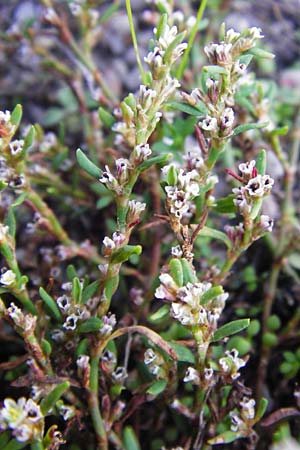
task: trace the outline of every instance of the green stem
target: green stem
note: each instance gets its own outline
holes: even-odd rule
[[[138,46],[137,41],[134,24],[133,19],[131,6],[131,2],[130,0],[126,0],[126,7],[129,23],[131,35],[135,53],[136,58],[138,67],[143,84],[147,84],[146,74],[145,74],[141,61]]]
[[[108,450],[108,446],[107,435],[105,428],[104,422],[101,415],[99,403],[99,362],[100,354],[98,350],[94,350],[94,351],[91,357],[90,386],[90,390],[88,400],[90,412],[94,428],[97,436],[98,448],[100,450]]]
[[[44,450],[44,447],[42,441],[34,441],[31,445],[31,450]]]
[[[187,64],[189,55],[191,51],[199,26],[199,24],[202,19],[208,0],[202,0],[197,13],[196,21],[191,31],[189,39],[187,48],[183,56],[180,64],[178,68],[176,76],[179,81],[182,77]]]

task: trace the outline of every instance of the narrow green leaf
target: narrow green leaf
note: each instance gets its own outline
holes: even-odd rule
[[[115,119],[113,115],[102,107],[100,107],[98,111],[99,117],[104,126],[110,129],[115,122]]]
[[[198,237],[201,236],[208,237],[214,239],[220,240],[230,249],[232,245],[232,243],[228,236],[224,233],[218,230],[205,226],[200,230],[199,234],[198,232]]]
[[[226,74],[227,73],[225,68],[220,66],[214,65],[210,65],[208,66],[204,66],[203,68],[203,72],[205,72],[209,74],[209,76],[212,75]]]
[[[178,101],[167,102],[166,107],[169,109],[177,110],[193,116],[197,116],[199,117],[201,115],[206,114],[207,110],[204,104],[200,103],[198,105],[192,106],[186,103],[176,102]]]
[[[83,153],[81,149],[77,149],[76,154],[77,160],[80,167],[84,170],[90,175],[99,179],[102,175],[102,170],[98,167]]]
[[[170,273],[177,286],[182,287],[183,285],[183,270],[181,262],[181,260],[176,258],[172,258],[170,262]]]
[[[102,320],[96,317],[91,317],[88,319],[77,328],[78,332],[81,333],[89,333],[99,331],[103,324]]]
[[[234,203],[233,202],[234,197],[235,199],[235,195],[233,194],[231,194],[226,197],[221,198],[217,200],[215,205],[213,208],[215,211],[221,214],[227,214],[236,213],[236,207]]]
[[[268,400],[266,398],[262,398],[259,403],[256,413],[255,418],[255,422],[258,422],[264,415],[267,409],[268,404]]]
[[[40,404],[40,407],[43,415],[45,415],[49,413],[51,409],[55,406],[56,403],[61,397],[69,388],[71,384],[67,381],[66,381],[59,384],[44,398]]]
[[[75,354],[76,358],[81,355],[87,354],[87,351],[89,342],[87,338],[85,338],[81,340],[77,347],[75,351]]]
[[[289,130],[289,126],[287,125],[280,127],[275,129],[270,132],[271,136],[276,136],[285,135],[287,134]]]
[[[233,442],[237,439],[241,438],[242,436],[239,435],[238,432],[228,431],[230,430],[226,431],[213,438],[209,439],[208,442],[211,445],[216,445],[229,443]]]
[[[268,59],[274,59],[275,55],[274,54],[270,52],[257,47],[255,47],[250,49],[249,48],[248,52],[253,55],[259,58]]]
[[[147,320],[151,323],[154,324],[155,324],[166,318],[168,315],[169,317],[169,312],[170,308],[169,305],[166,304],[160,308],[149,316]]]
[[[222,326],[217,330],[215,332],[213,336],[212,337],[211,342],[215,342],[220,340],[224,338],[237,333],[243,330],[248,327],[250,323],[250,319],[248,318],[246,319],[241,319],[230,322]]]
[[[166,28],[168,20],[168,18],[167,14],[163,14],[161,17],[157,26],[156,39],[158,40],[160,37],[164,32]]]
[[[114,252],[111,258],[111,263],[116,264],[122,263],[126,261],[133,255],[140,255],[142,251],[142,247],[139,245],[134,245],[136,246],[130,245],[125,245],[125,246],[119,249]]]
[[[266,171],[266,152],[263,148],[258,155],[256,159],[256,166],[257,170],[260,175],[264,175]]]
[[[173,348],[178,358],[178,361],[185,362],[192,364],[196,363],[195,362],[195,357],[191,350],[188,348],[182,345],[175,342],[169,341],[168,340],[169,345]]]
[[[73,264],[69,264],[67,267],[66,271],[69,282],[70,281],[74,280],[72,279],[76,277],[77,277],[77,273],[74,265]]]
[[[9,442],[10,436],[11,436],[10,431],[6,430],[8,431],[2,431],[0,435],[0,450],[3,450],[5,446]]]
[[[21,160],[25,155],[27,151],[32,145],[34,141],[35,134],[35,130],[34,126],[31,126],[24,140],[24,145],[20,156]]]
[[[39,293],[40,295],[45,304],[48,313],[57,321],[61,321],[62,317],[59,309],[54,299],[41,287],[40,286]]]
[[[78,277],[74,277],[72,281],[72,297],[76,303],[80,304],[82,299],[82,286],[80,281]]]
[[[84,288],[82,294],[82,302],[84,303],[92,297],[94,296],[98,289],[100,285],[100,280],[96,280]]]
[[[224,293],[223,287],[221,286],[214,286],[206,292],[204,293],[201,299],[201,304],[204,305],[206,304],[211,300]]]
[[[27,192],[23,192],[22,194],[18,196],[14,202],[13,202],[11,206],[14,207],[20,206],[25,200],[27,198],[28,194]]]
[[[41,340],[41,345],[43,352],[46,356],[50,356],[52,352],[52,347],[50,343],[50,342],[43,338]]]
[[[191,265],[185,258],[181,258],[182,269],[183,273],[183,285],[186,285],[188,282],[193,283],[197,280],[196,279],[195,274]]]
[[[233,130],[232,136],[235,136],[241,133],[254,129],[259,129],[264,128],[270,123],[267,121],[263,121],[265,122],[257,123],[253,123],[243,124],[237,127]]]
[[[21,121],[22,117],[22,112],[23,114],[22,107],[20,104],[17,104],[13,111],[12,110],[11,117],[11,122],[17,129]]]
[[[9,227],[9,235],[14,238],[15,238],[16,228],[16,221],[14,212],[13,208],[10,208],[7,215],[6,216],[3,224]]]
[[[27,442],[20,442],[15,439],[13,439],[8,442],[3,449],[4,450],[20,450],[24,448],[28,445]]]
[[[151,384],[151,386],[147,389],[146,393],[152,395],[156,396],[162,393],[165,389],[167,385],[167,381],[165,380],[158,380]]]
[[[142,172],[146,170],[154,165],[165,165],[169,162],[172,157],[172,155],[171,153],[167,153],[169,154],[160,155],[147,160],[142,163],[137,167],[137,171],[140,172]]]

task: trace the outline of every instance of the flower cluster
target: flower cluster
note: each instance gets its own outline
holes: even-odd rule
[[[209,301],[204,304],[203,299],[212,287],[211,283],[203,282],[196,282],[194,283],[188,282],[186,286],[178,287],[174,280],[169,274],[162,273],[159,278],[161,285],[156,289],[155,298],[167,300],[171,303],[170,315],[183,325],[189,328],[198,327],[202,328],[204,334],[211,335],[217,326],[217,322],[224,307],[228,294],[223,292],[220,287],[220,295],[212,295]]]
[[[163,368],[164,362],[164,361],[161,355],[155,352],[150,348],[148,349],[147,349],[144,355],[144,363],[147,367],[150,373],[156,377],[159,378],[164,375],[165,372]]]
[[[149,67],[150,71],[149,77],[149,85],[141,85],[136,98],[130,95],[121,104],[123,120],[114,124],[113,130],[123,137],[124,140],[132,147],[139,145],[145,146],[150,136],[154,130],[162,115],[160,111],[165,102],[171,98],[180,84],[177,79],[171,76],[171,69],[188,45],[181,42],[185,33],[178,34],[177,26],[170,27],[165,21],[156,28],[154,28],[155,44],[154,49],[145,57],[145,61]],[[119,136],[118,141],[121,141]]]
[[[255,417],[255,405],[256,403],[254,399],[246,397],[244,397],[240,404],[241,409],[239,412],[235,411],[231,411],[229,415],[232,423],[231,428],[232,432],[242,432],[248,429]]]
[[[5,398],[3,407],[0,411],[0,429],[3,430],[10,429],[13,435],[19,442],[23,442],[42,439],[44,428],[44,418],[41,412],[39,405],[37,404],[31,399],[26,400],[24,396],[16,401],[10,398]]]

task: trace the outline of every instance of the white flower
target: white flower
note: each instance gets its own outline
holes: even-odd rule
[[[24,144],[24,140],[13,140],[9,145],[10,151],[13,156],[15,156],[22,152],[22,151]]]
[[[161,46],[164,50],[166,50],[176,37],[177,33],[177,28],[176,26],[172,26],[171,28],[167,25],[166,24],[165,28],[158,41]],[[153,28],[155,29],[153,31],[156,36],[157,33],[157,28]]]
[[[248,31],[250,36],[253,40],[257,39],[261,39],[264,38],[264,35],[261,34],[262,32],[261,28],[253,27],[251,27]]]
[[[78,316],[74,314],[71,314],[71,315],[67,317],[63,325],[63,328],[67,329],[65,330],[74,331],[76,328],[77,323],[78,319]]]
[[[77,357],[76,363],[78,368],[83,370],[87,368],[88,368],[89,364],[89,359],[90,359],[88,355],[81,355]]]
[[[16,429],[15,429],[14,433],[13,433],[17,440],[17,441],[21,442],[25,442],[31,439],[32,435],[32,427],[26,424],[23,424]]]
[[[0,111],[0,124],[6,125],[10,122],[11,118],[11,114],[8,110],[4,111],[6,112]]]
[[[244,163],[239,164],[239,166],[238,166],[241,173],[244,175],[251,177],[256,164],[256,162],[255,160],[251,160],[251,161]]]
[[[191,382],[194,384],[199,384],[200,382],[200,378],[198,372],[195,368],[191,367],[187,367],[189,368],[186,370],[185,376],[183,380],[185,383],[190,382]]]
[[[12,302],[10,305],[11,306],[7,308],[7,312],[10,318],[16,322],[20,322],[23,321],[24,317],[22,310],[19,308]]]
[[[131,157],[139,163],[144,161],[152,154],[152,150],[150,148],[149,144],[138,144],[140,145],[136,145],[134,149]]]
[[[273,221],[269,216],[265,215],[261,215],[259,221],[258,226],[260,227],[262,232],[271,232],[273,228]]]
[[[113,241],[117,247],[121,247],[121,246],[124,242],[126,238],[124,234],[123,234],[119,231],[117,231],[112,234]]]
[[[220,117],[221,123],[223,128],[230,128],[233,126],[234,120],[234,112],[232,108],[225,108]]]
[[[129,209],[128,210],[128,215],[129,215],[131,220],[136,220],[140,218],[141,213],[145,210],[146,206],[146,204],[135,200],[130,200],[128,204]]]
[[[16,280],[16,274],[11,270],[7,270],[1,275],[0,279],[0,283],[6,286],[10,286],[14,284]]]
[[[66,421],[74,417],[75,413],[75,408],[71,406],[63,405],[59,408],[59,412],[62,416],[65,421]]]
[[[231,64],[232,60],[231,54],[232,44],[230,43],[227,44],[225,43],[218,44],[212,43],[206,46],[205,45],[204,51],[207,56],[209,60],[212,64],[218,64],[222,65]]]
[[[274,180],[268,175],[262,175],[258,174],[255,178],[250,179],[248,183],[245,188],[251,197],[258,198],[262,197],[270,192],[272,187],[274,183]]]
[[[235,41],[240,37],[240,33],[235,31],[235,30],[231,28],[226,33],[225,39],[227,43],[231,43]]]
[[[71,12],[74,16],[78,16],[82,14],[82,9],[81,5],[78,4],[74,2],[70,2],[72,3],[69,3],[69,5]]]
[[[98,180],[105,185],[106,183],[109,188],[114,189],[118,186],[118,183],[116,179],[112,174],[108,166],[106,164],[105,166],[105,170],[102,174],[102,177]]]
[[[232,422],[231,429],[231,431],[235,432],[239,431],[243,424],[243,423],[242,419],[238,416],[238,414],[232,411],[232,412],[229,413],[230,418]]]
[[[242,415],[245,420],[250,420],[254,419],[255,415],[255,405],[256,403],[254,399],[250,399],[246,397],[245,396],[241,402],[240,401],[240,405],[242,408]]]
[[[25,405],[25,410],[27,414],[27,420],[30,422],[35,423],[41,420],[43,417],[39,404],[38,406],[32,399],[28,399]]]
[[[157,92],[154,90],[144,85],[140,85],[138,102],[145,111],[147,111],[153,104],[154,99],[157,97]]]
[[[99,331],[99,332],[101,335],[102,336],[107,336],[111,334],[117,322],[115,314],[110,314],[102,317],[103,324]]]
[[[103,239],[103,245],[104,245],[106,249],[114,250],[116,246],[114,241],[107,236]]]
[[[209,381],[213,376],[213,375],[214,372],[212,368],[205,368],[204,371],[204,376],[205,380]]]
[[[59,297],[58,297],[56,301],[58,306],[62,311],[67,312],[71,306],[70,301],[67,295],[63,295]]]
[[[179,321],[182,325],[189,326],[195,325],[195,320],[194,316],[191,311],[190,307],[188,305],[180,304],[182,303],[173,302],[171,306],[171,308],[170,312],[172,316],[173,317]]]
[[[183,254],[183,253],[181,249],[180,245],[178,245],[176,246],[171,248],[171,252],[172,256],[180,258]]]
[[[4,241],[8,233],[9,229],[9,227],[2,224],[0,224],[0,243]]]
[[[217,119],[208,115],[207,115],[205,119],[202,120],[198,122],[199,127],[206,131],[210,131],[217,132],[218,130],[218,126]]]
[[[144,355],[144,361],[145,365],[149,365],[152,364],[157,357],[156,353],[151,349],[147,349]]]
[[[116,383],[120,383],[124,382],[124,381],[128,376],[126,368],[124,367],[118,366],[112,373],[112,378]]]

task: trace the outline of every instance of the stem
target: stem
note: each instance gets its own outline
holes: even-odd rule
[[[180,64],[177,71],[176,77],[179,81],[181,79],[184,71],[187,64],[188,58],[190,53],[197,33],[199,26],[199,24],[202,19],[208,0],[202,0],[197,13],[196,21],[191,31],[189,39],[187,48],[183,56]]]
[[[133,19],[131,6],[131,2],[130,0],[126,0],[126,6],[127,14],[129,22],[130,30],[133,44],[136,58],[138,67],[143,84],[147,84],[147,82],[146,75],[141,62],[138,46],[137,41],[134,24]]]
[[[89,409],[90,411],[93,424],[97,436],[98,446],[98,450],[108,450],[108,442],[104,422],[101,415],[99,404],[99,364],[100,352],[95,349],[91,357],[90,387],[90,390],[88,398]]]
[[[44,450],[44,447],[42,441],[34,441],[31,445],[31,450]]]

